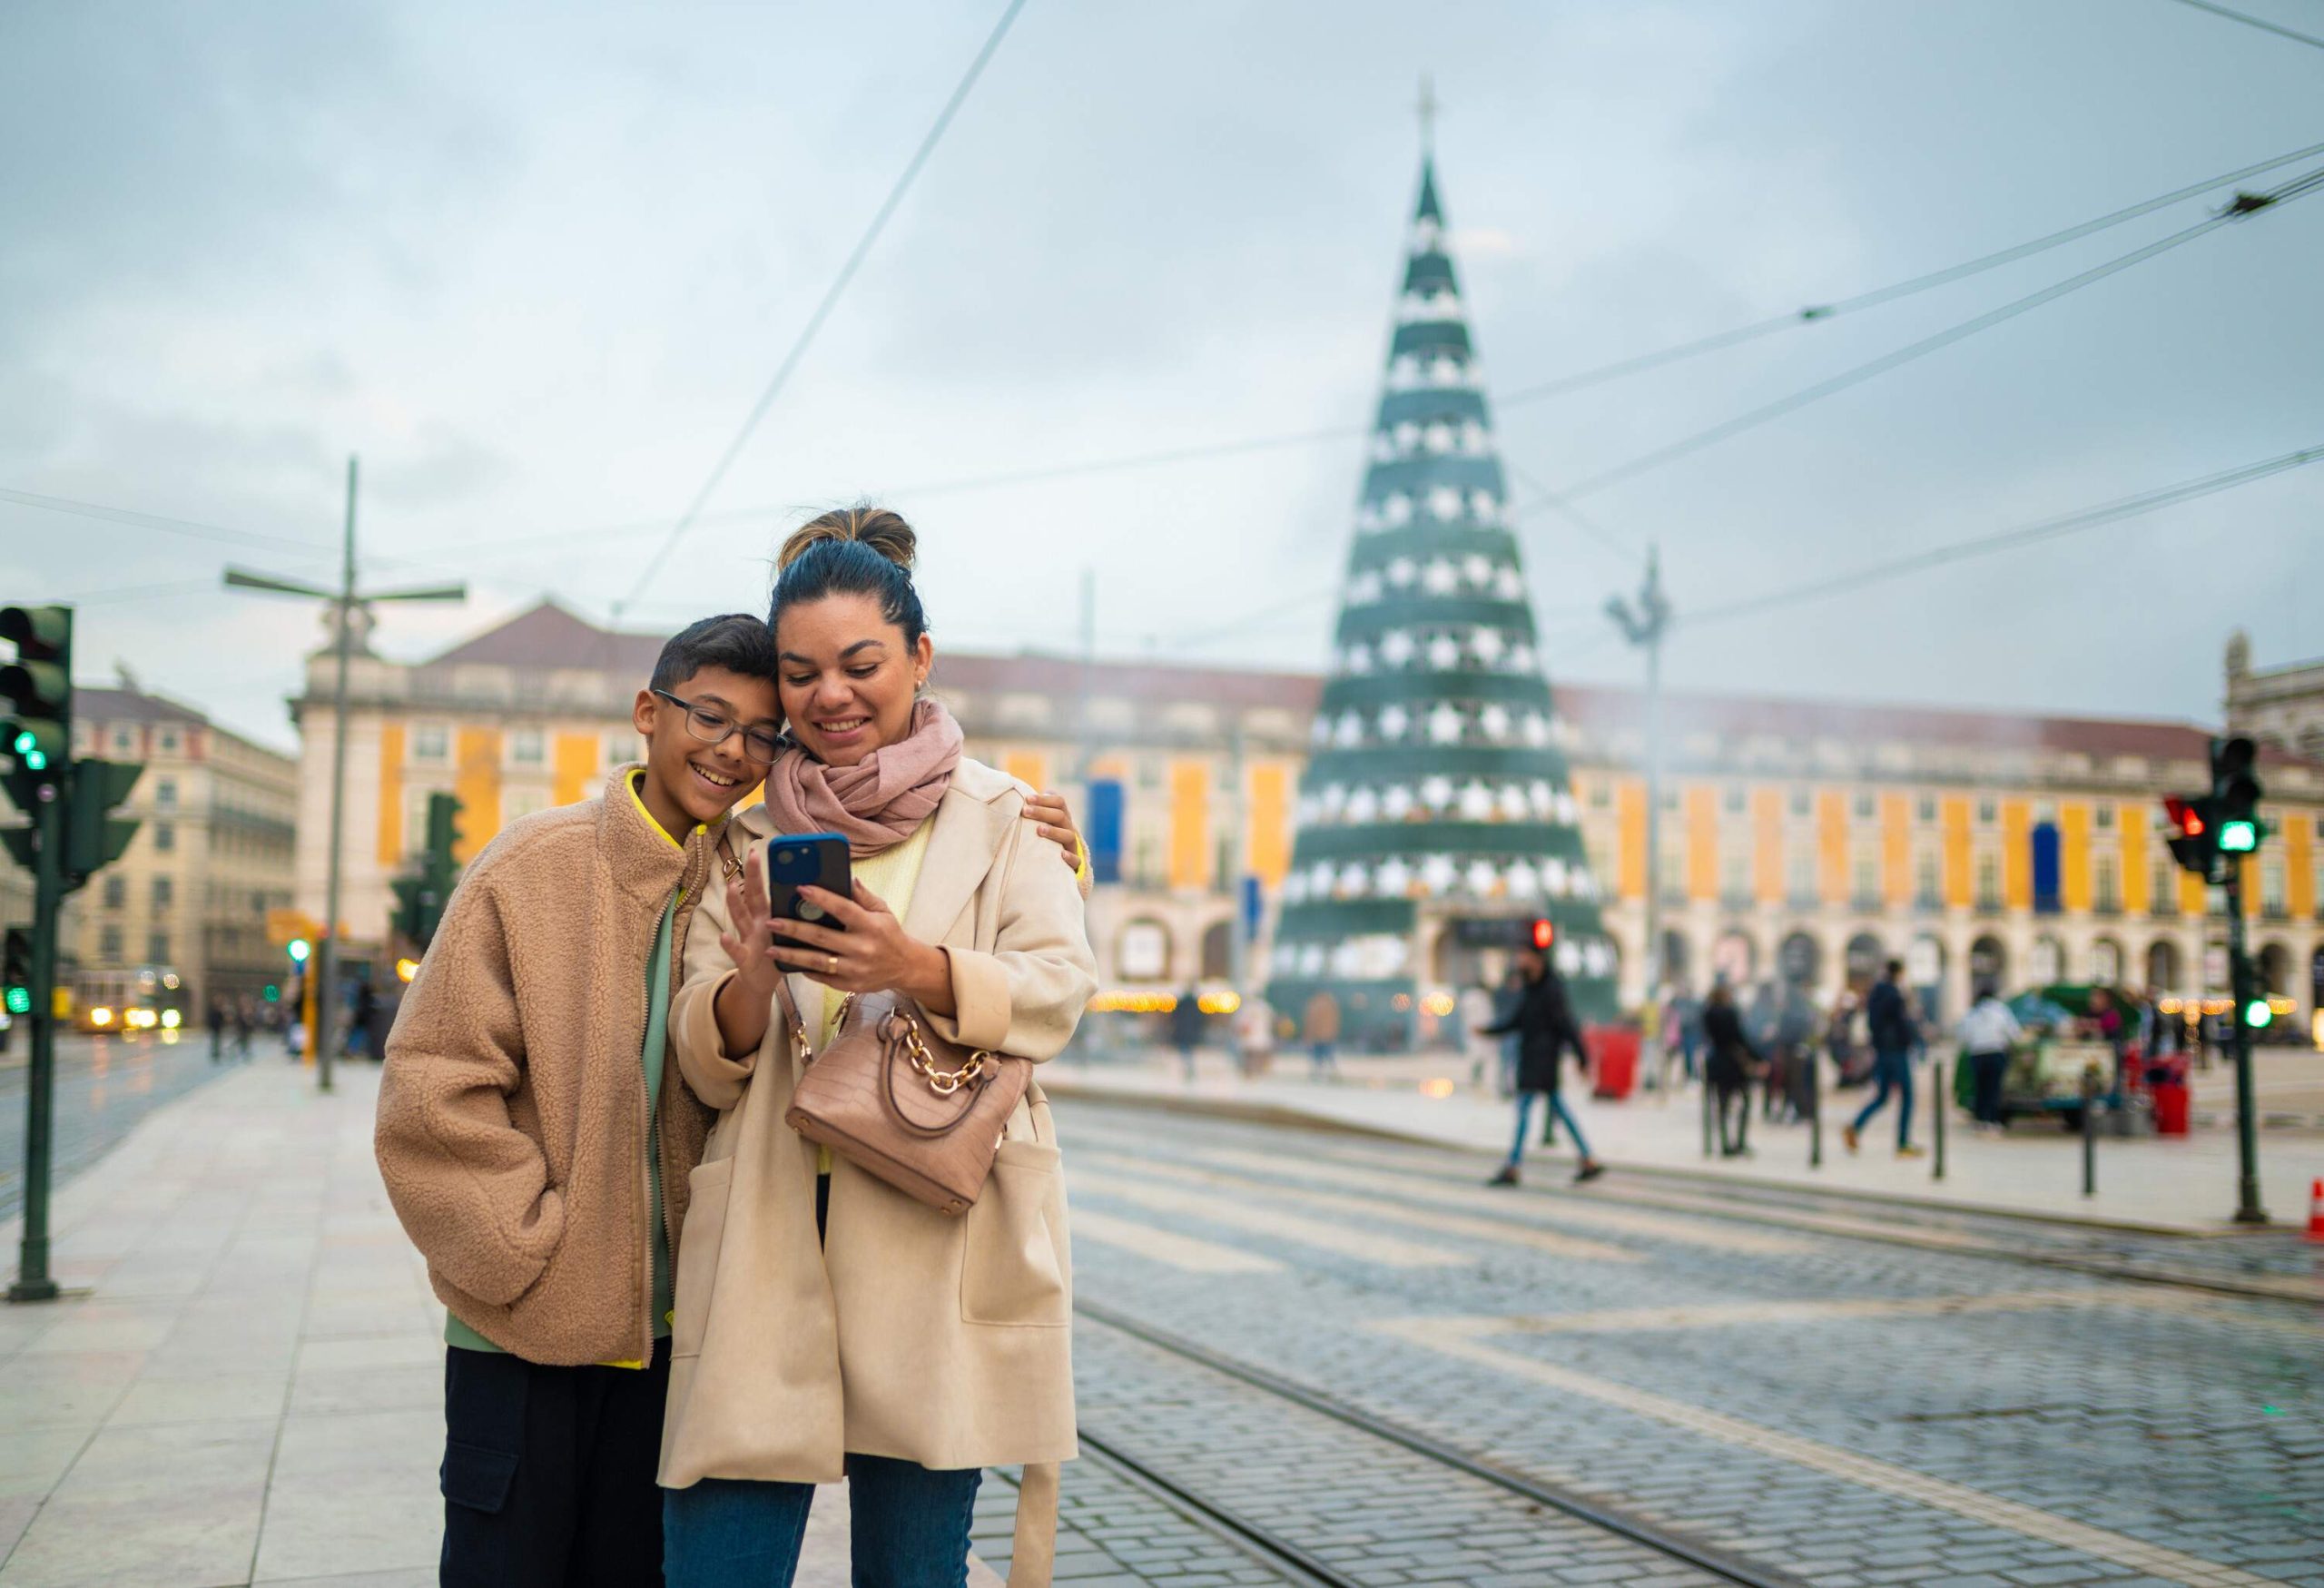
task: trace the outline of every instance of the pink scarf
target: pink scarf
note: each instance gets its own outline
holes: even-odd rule
[[[951,715],[931,698],[915,702],[909,731],[902,738],[876,749],[852,766],[831,767],[796,748],[786,750],[769,770],[764,787],[764,801],[781,833],[835,832],[848,837],[853,858],[870,856],[909,839],[937,808],[948,788],[963,751],[964,734]]]

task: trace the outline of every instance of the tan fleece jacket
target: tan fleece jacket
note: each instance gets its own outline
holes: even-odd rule
[[[463,1323],[519,1357],[550,1366],[651,1359],[645,1089],[639,1056],[647,1018],[646,960],[674,889],[685,886],[672,928],[673,967],[684,965],[687,928],[706,881],[718,875],[715,830],[696,832],[676,849],[655,829],[624,787],[627,766],[615,773],[606,797],[524,818],[510,826],[468,867],[403,1002],[387,1042],[375,1139],[380,1169],[399,1218],[427,1260],[434,1291]],[[694,1169],[713,1117],[672,1063],[665,1070],[659,1115],[664,1216],[674,1265]]]

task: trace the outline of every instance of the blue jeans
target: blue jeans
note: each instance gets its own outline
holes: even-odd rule
[[[1859,1133],[1874,1114],[1888,1100],[1893,1090],[1898,1098],[1898,1147],[1909,1144],[1914,1099],[1914,1086],[1908,1050],[1876,1051],[1873,1075],[1877,1090],[1856,1118],[1852,1128]]]
[[[973,1502],[982,1476],[980,1469],[932,1470],[898,1459],[851,1454],[847,1458],[853,1588],[960,1588],[966,1581]],[[666,1588],[791,1588],[814,1489],[811,1484],[712,1479],[664,1493],[664,1562]]]
[[[1571,1137],[1579,1155],[1585,1160],[1592,1157],[1578,1123],[1558,1092],[1521,1091],[1516,1095],[1517,1117],[1515,1136],[1507,1162],[1512,1168],[1521,1164],[1527,1139],[1532,1107],[1536,1098],[1546,1098],[1549,1109],[1555,1119],[1562,1123]]]

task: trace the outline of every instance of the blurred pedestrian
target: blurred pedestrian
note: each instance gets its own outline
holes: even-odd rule
[[[238,1058],[246,1060],[251,1056],[253,1030],[258,1019],[251,997],[245,992],[235,1000],[232,1011],[235,1053]]]
[[[2089,995],[2089,1020],[2098,1039],[2106,1043],[2112,1054],[2112,1091],[2118,1096],[2123,1090],[2126,1055],[2130,1039],[2129,1028],[2112,990],[2102,986],[2093,988]]]
[[[1887,961],[1884,978],[1871,988],[1866,1002],[1867,1032],[1875,1051],[1875,1095],[1843,1130],[1843,1140],[1849,1153],[1858,1151],[1863,1127],[1894,1095],[1897,1102],[1897,1157],[1920,1157],[1923,1150],[1911,1144],[1913,1094],[1911,1050],[1915,1040],[1915,1021],[1902,984],[1903,962],[1894,959]]]
[[[1523,997],[1525,982],[1519,966],[1513,962],[1505,971],[1494,995],[1492,1024],[1507,1030]],[[1499,1038],[1497,1092],[1503,1100],[1516,1096],[1521,1040],[1512,1028],[1509,1034]]]
[[[1581,1159],[1573,1180],[1581,1184],[1603,1174],[1603,1165],[1591,1154],[1580,1126],[1562,1100],[1559,1087],[1562,1055],[1568,1048],[1586,1068],[1587,1055],[1561,979],[1542,952],[1528,949],[1517,955],[1522,991],[1517,1007],[1504,1021],[1482,1029],[1480,1035],[1514,1034],[1520,1041],[1514,1137],[1507,1162],[1488,1184],[1517,1187],[1534,1098],[1546,1096],[1548,1117],[1562,1120]]]
[[[1854,1028],[1858,1001],[1853,991],[1844,987],[1837,997],[1827,1020],[1825,1037],[1827,1049],[1840,1083],[1846,1083],[1856,1056]]]
[[[1979,986],[1972,1006],[1960,1021],[1958,1034],[1962,1049],[1968,1056],[1972,1072],[1973,1116],[1977,1129],[1989,1130],[2005,1128],[2006,1118],[2001,1104],[2010,1047],[2024,1036],[2018,1021],[1990,982]]]
[[[1255,991],[1244,999],[1234,1018],[1233,1028],[1237,1061],[1243,1077],[1252,1080],[1265,1073],[1270,1068],[1275,1043],[1275,1013],[1265,999]]]
[[[1762,1055],[1748,1036],[1728,982],[1715,981],[1701,1018],[1706,1050],[1706,1077],[1714,1097],[1721,1155],[1725,1157],[1747,1156],[1750,1080],[1762,1066]],[[1730,1113],[1735,1129],[1729,1134]]]
[[[376,992],[368,979],[356,981],[352,989],[349,1028],[346,1043],[346,1053],[350,1058],[376,1057],[379,1050],[374,1042],[374,1028],[378,1019],[378,1000]]]
[[[1310,999],[1303,1011],[1302,1037],[1308,1046],[1311,1059],[1311,1077],[1337,1076],[1335,1050],[1343,1030],[1338,1001],[1326,990],[1318,990]]]
[[[1470,1085],[1479,1090],[1486,1085],[1488,1070],[1492,1070],[1495,1085],[1499,1082],[1499,1056],[1504,1039],[1488,1034],[1485,1030],[1499,1019],[1494,991],[1481,978],[1458,994],[1455,1015],[1465,1052],[1470,1061]]]
[[[1204,1037],[1206,1019],[1200,1006],[1198,988],[1190,984],[1177,997],[1167,1017],[1170,1040],[1181,1057],[1184,1081],[1192,1085],[1196,1074],[1196,1051]]]
[[[204,1020],[210,1041],[210,1061],[215,1063],[222,1060],[224,1035],[228,1022],[224,999],[220,993],[212,992],[209,997],[206,1007]]]

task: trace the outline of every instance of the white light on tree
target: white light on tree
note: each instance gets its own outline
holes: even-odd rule
[[[1511,865],[1507,873],[1507,884],[1512,895],[1521,898],[1534,897],[1541,893],[1538,875],[1532,865],[1521,858]]]
[[[1429,493],[1428,505],[1431,515],[1441,521],[1450,521],[1460,517],[1462,506],[1462,493],[1452,487],[1438,487]]]
[[[1397,784],[1388,787],[1383,798],[1383,812],[1392,821],[1402,822],[1408,818],[1413,810],[1415,802],[1414,792],[1409,785]]]
[[[1496,868],[1488,861],[1480,859],[1471,862],[1465,872],[1465,882],[1468,892],[1473,896],[1482,899],[1494,896],[1498,889],[1500,879]]]
[[[1449,597],[1458,589],[1459,578],[1457,571],[1451,562],[1443,558],[1430,560],[1423,572],[1423,587],[1429,595],[1439,597]]]
[[[1376,725],[1378,735],[1382,741],[1393,743],[1403,739],[1410,725],[1409,714],[1402,705],[1392,704],[1381,709]]]
[[[1453,785],[1449,778],[1442,774],[1430,774],[1423,779],[1420,785],[1420,797],[1432,810],[1442,811],[1449,805],[1453,798]]]
[[[1512,725],[1511,715],[1507,708],[1497,702],[1484,705],[1480,715],[1480,726],[1489,740],[1497,745],[1507,743],[1511,735]]]
[[[1384,664],[1392,668],[1402,668],[1408,665],[1415,652],[1415,642],[1410,631],[1399,628],[1389,630],[1381,636],[1379,643],[1380,656]]]
[[[1427,649],[1428,661],[1431,668],[1438,672],[1451,671],[1458,666],[1460,656],[1460,646],[1451,636],[1440,634],[1430,641]]]
[[[1455,744],[1461,737],[1463,725],[1462,714],[1448,703],[1441,702],[1429,713],[1428,732],[1432,742],[1441,745]]]
[[[1383,897],[1401,897],[1406,894],[1413,881],[1412,867],[1401,858],[1392,857],[1381,864],[1377,871],[1377,891]]]
[[[1481,822],[1489,819],[1494,807],[1492,791],[1482,781],[1472,780],[1462,786],[1460,795],[1459,813],[1463,821]]]
[[[1457,868],[1451,857],[1439,853],[1426,856],[1420,866],[1420,875],[1423,885],[1433,895],[1442,896],[1452,891],[1457,878]]]

